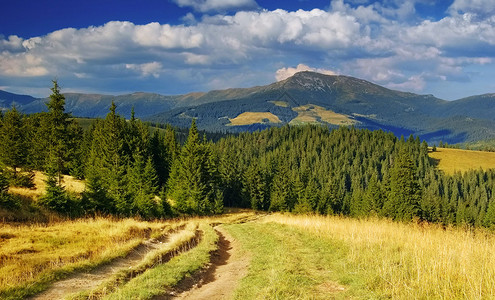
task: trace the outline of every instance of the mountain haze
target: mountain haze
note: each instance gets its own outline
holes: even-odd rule
[[[121,96],[66,93],[66,110],[76,116],[85,117],[105,117],[112,100],[117,104],[117,112],[129,118],[133,106],[136,116],[147,121],[167,123],[178,126],[189,126],[192,118],[196,118],[199,128],[207,130],[236,132],[259,129],[286,124],[322,124],[332,127],[343,125],[352,125],[358,127],[391,131],[398,135],[418,135],[430,142],[437,142],[441,140],[451,143],[468,142],[495,138],[495,93],[469,97],[454,101],[446,101],[430,95],[421,95],[393,90],[359,79],[347,76],[327,75],[311,72],[300,72],[284,80],[267,85],[248,88],[237,88],[198,93],[170,96],[139,92]],[[13,103],[26,114],[46,110],[45,100],[0,91],[0,105],[8,109]]]

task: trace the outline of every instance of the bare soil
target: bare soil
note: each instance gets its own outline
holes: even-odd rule
[[[134,249],[125,257],[116,259],[109,263],[88,272],[82,272],[74,274],[68,278],[54,283],[49,289],[42,293],[31,298],[37,300],[45,300],[62,299],[70,295],[94,289],[107,280],[113,275],[125,269],[130,269],[140,263],[149,252],[161,248],[165,246],[168,239],[169,238],[165,237],[159,240],[155,239],[149,239]]]
[[[184,280],[175,291],[183,291],[183,292],[155,298],[158,299],[231,299],[240,279],[244,277],[247,273],[250,261],[249,257],[245,255],[240,251],[241,247],[239,242],[231,237],[223,228],[217,227],[216,229],[219,236],[219,248],[212,256],[209,267],[197,276]]]

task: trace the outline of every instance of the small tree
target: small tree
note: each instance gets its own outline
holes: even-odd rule
[[[4,176],[3,172],[0,169],[0,208],[5,208],[9,209],[16,208],[20,206],[20,204],[18,200],[8,193],[9,185],[8,179]]]
[[[46,188],[46,194],[39,199],[39,203],[44,207],[62,214],[71,214],[71,201],[63,186],[58,183],[56,173],[53,169],[47,173]]]

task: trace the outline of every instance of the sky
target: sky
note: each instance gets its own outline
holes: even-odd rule
[[[453,100],[469,96],[495,92],[495,0],[383,0],[379,1],[357,0],[291,0],[279,1],[257,0],[53,0],[0,1],[0,89],[15,93],[44,97],[50,94],[51,80],[58,80],[63,92],[101,93],[117,95],[141,91],[170,95],[218,89],[264,85],[287,78],[296,72],[307,70],[330,74],[353,76],[393,89],[421,94],[431,94],[442,99]]]

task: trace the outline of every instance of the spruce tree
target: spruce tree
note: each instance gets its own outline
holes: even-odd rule
[[[173,165],[170,177],[168,183],[168,195],[175,203],[177,210],[183,213],[196,214],[202,215],[213,213],[223,207],[223,203],[221,204],[217,201],[219,197],[222,197],[214,178],[211,177],[217,172],[212,169],[214,165],[211,160],[211,153],[209,147],[205,143],[200,140],[199,133],[194,118],[189,131],[187,140]]]
[[[0,163],[4,165],[12,168],[13,180],[16,181],[17,177],[17,169],[26,165],[27,161],[27,149],[26,138],[22,118],[14,105],[5,115],[2,122],[4,124],[0,128]]]
[[[133,201],[133,211],[142,217],[147,219],[158,216],[159,212],[158,205],[154,199],[158,192],[157,185],[157,181],[158,179],[151,158],[149,158],[145,161],[144,157],[140,154],[136,153],[134,158],[134,162],[130,166],[127,173],[129,194]]]
[[[391,170],[390,183],[390,190],[388,194],[387,200],[384,205],[384,209],[387,216],[397,220],[411,220],[413,216],[417,216],[420,194],[420,188],[415,175],[416,173],[414,164],[410,155],[404,147],[402,147],[399,152],[397,157]]]
[[[53,172],[56,176],[56,185],[62,185],[62,175],[65,169],[68,158],[68,146],[69,142],[68,137],[68,127],[70,123],[69,119],[70,115],[65,112],[65,96],[60,93],[60,88],[57,82],[54,79],[49,102],[46,103],[48,110],[47,118],[48,118],[50,129],[48,155],[48,162],[47,166],[48,172]]]

